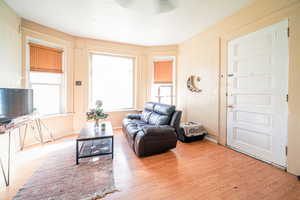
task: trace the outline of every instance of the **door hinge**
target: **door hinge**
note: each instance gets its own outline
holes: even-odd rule
[[[286,98],[286,102],[290,101],[289,100],[289,95],[287,93]]]
[[[287,31],[287,36],[290,37],[290,28],[288,26]]]
[[[287,157],[288,154],[288,146],[285,147],[285,153]]]
[[[226,96],[228,96],[228,92],[226,92]]]

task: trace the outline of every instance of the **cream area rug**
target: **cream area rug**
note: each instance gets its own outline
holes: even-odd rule
[[[75,140],[67,141],[61,145],[59,149],[55,150],[49,154],[41,166],[18,192],[14,198],[14,200],[86,200],[94,200],[103,198],[107,194],[117,191],[114,182],[112,160],[111,156],[105,156],[90,158],[88,158],[81,160],[79,165],[75,164],[76,151]]]

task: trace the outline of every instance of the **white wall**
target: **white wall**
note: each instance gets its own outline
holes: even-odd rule
[[[19,32],[19,25],[21,21],[19,17],[15,13],[15,12],[4,3],[3,0],[0,0],[0,88],[5,87],[15,88],[21,86],[21,35]],[[8,134],[0,135],[0,156],[4,164],[7,162],[7,152],[8,138]],[[2,179],[2,174],[0,174],[0,188],[4,187],[4,182]],[[13,137],[12,140],[13,140],[12,144],[13,148],[17,137]]]
[[[285,19],[289,20],[290,35],[289,42],[289,91],[288,142],[288,153],[287,157],[288,163],[287,171],[296,175],[300,175],[300,159],[299,155],[300,149],[300,136],[299,132],[300,128],[300,91],[299,87],[300,83],[300,41],[299,37],[300,33],[300,0],[256,0],[250,5],[242,9],[231,16],[225,18],[218,23],[210,27],[206,30],[196,35],[192,38],[180,44],[179,49],[178,79],[179,99],[179,105],[183,110],[186,121],[198,121],[204,124],[211,136],[218,140],[220,144],[226,145],[226,141],[227,131],[226,127],[227,121],[227,99],[226,95],[227,89],[227,43],[231,40],[279,22]],[[201,79],[199,87],[204,91],[198,94],[189,93],[186,87],[186,80],[189,75],[198,75]]]
[[[21,35],[19,32],[19,27],[21,20],[11,8],[9,8],[3,0],[0,0],[0,88],[6,87],[15,88],[21,86]]]

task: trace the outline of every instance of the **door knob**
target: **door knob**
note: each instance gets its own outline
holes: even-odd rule
[[[229,105],[226,107],[230,108],[234,108],[234,106],[233,105]]]

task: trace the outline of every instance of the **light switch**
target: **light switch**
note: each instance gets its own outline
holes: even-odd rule
[[[75,81],[75,85],[77,86],[81,86],[82,85],[82,81]]]

